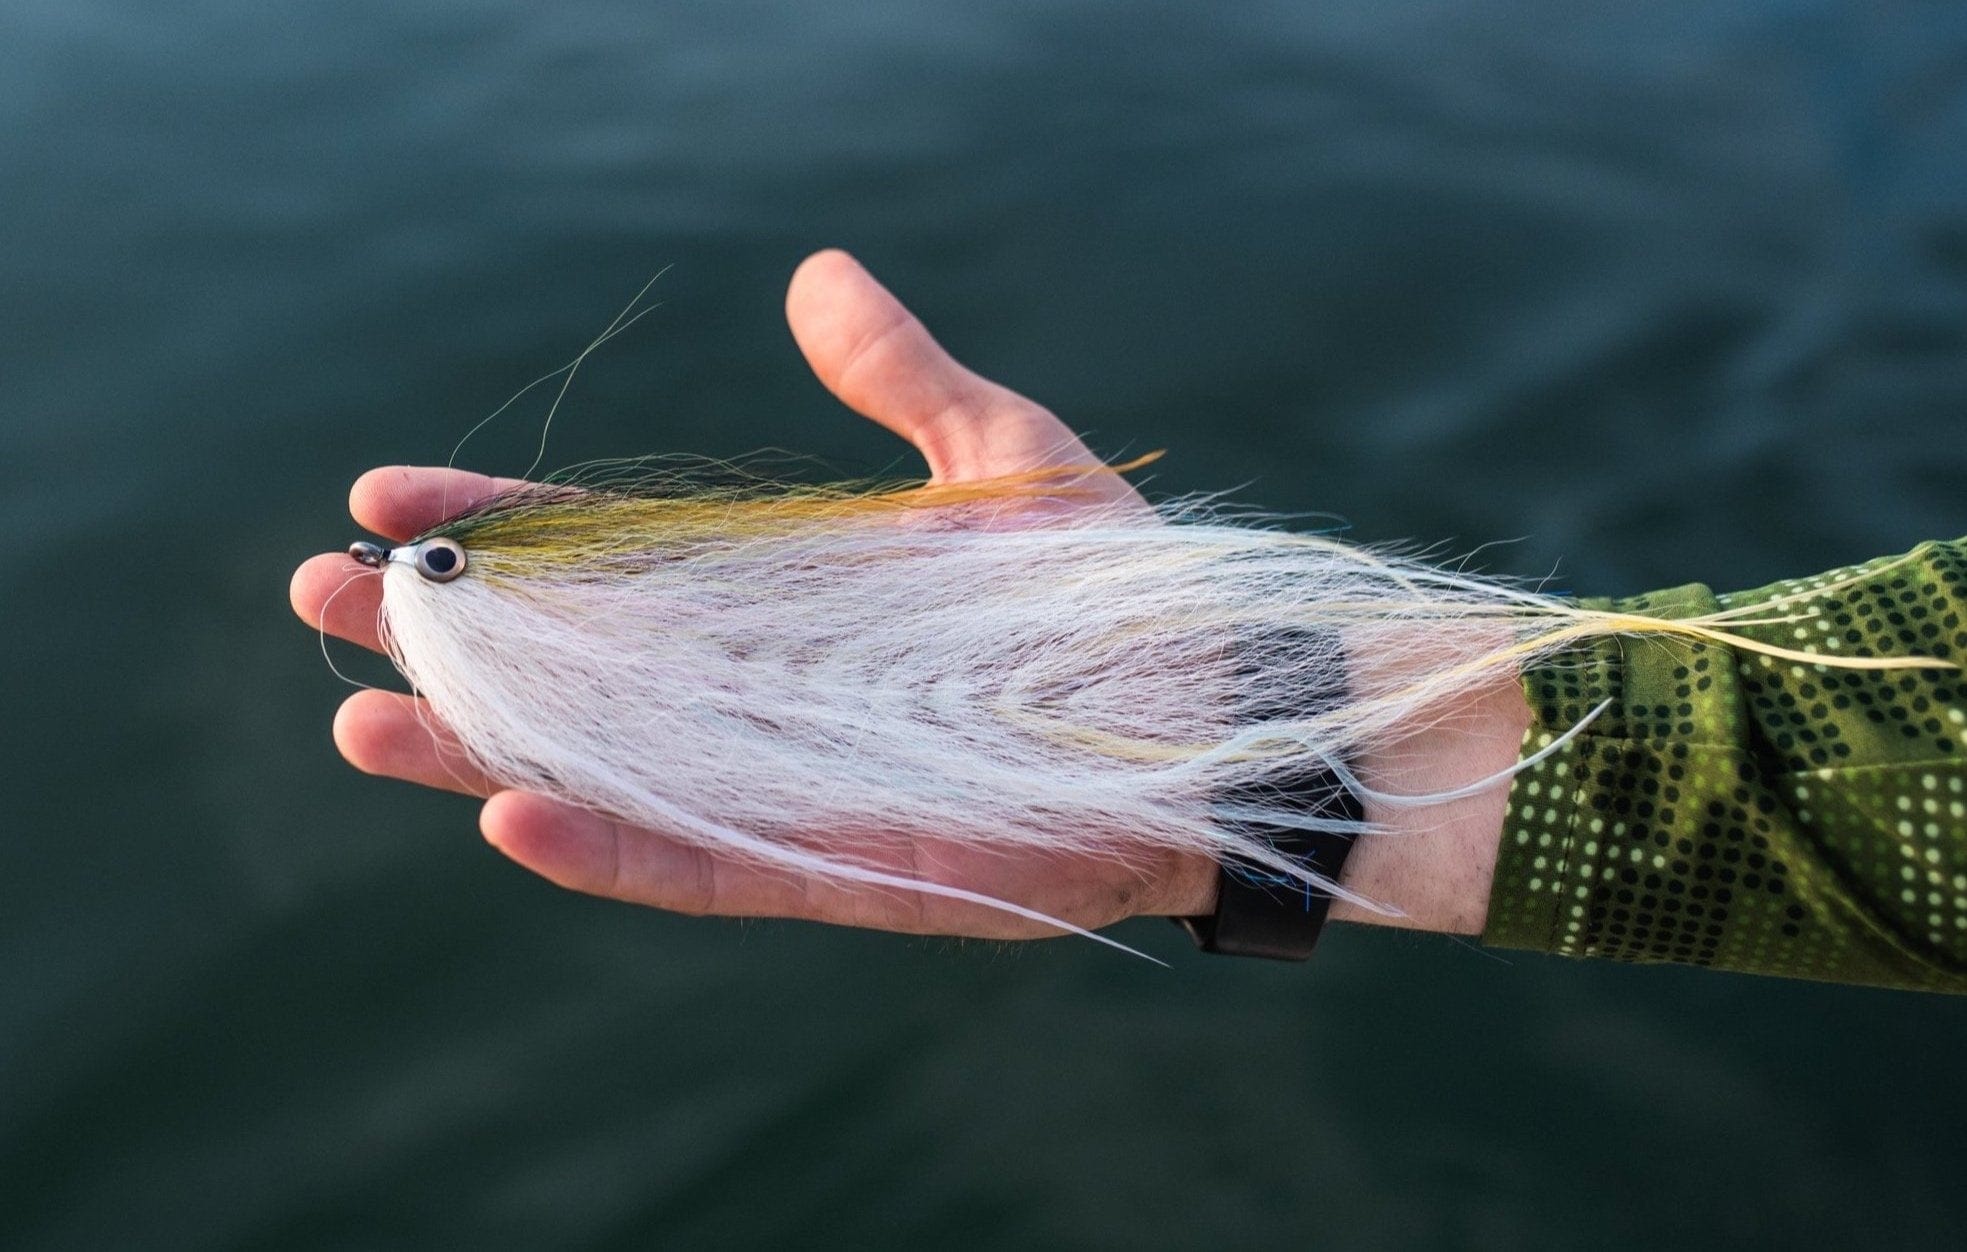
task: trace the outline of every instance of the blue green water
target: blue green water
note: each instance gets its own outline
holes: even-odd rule
[[[28,1246],[381,1246],[436,1240],[512,1246],[1574,1246],[1805,1242],[1957,1247],[1967,1240],[1967,1004],[1940,998],[1490,954],[1437,938],[1338,932],[1304,969],[1198,958],[1165,923],[1132,922],[1116,934],[1173,962],[1162,971],[1081,942],[1015,948],[673,917],[562,894],[509,866],[476,837],[471,803],[356,775],[332,753],[328,719],[343,690],[284,603],[291,565],[354,538],[344,487],[370,463],[434,460],[519,384],[566,359],[660,266],[665,307],[595,361],[559,417],[548,459],[785,446],[864,471],[908,462],[808,379],[779,320],[784,278],[814,246],[854,248],[971,364],[1048,402],[1106,453],[1167,447],[1157,485],[1343,516],[1363,538],[1486,543],[1488,567],[1609,593],[1690,580],[1740,587],[1967,532],[1967,11],[1956,4],[1156,3],[198,3],[14,0],[0,17],[0,907],[0,1243]],[[466,459],[509,471],[530,461],[537,411],[496,424]]]

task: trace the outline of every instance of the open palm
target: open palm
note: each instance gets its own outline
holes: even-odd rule
[[[800,918],[908,932],[1014,938],[1056,933],[1016,916],[934,895],[821,882],[734,861],[656,830],[636,828],[540,795],[509,789],[459,764],[464,754],[413,696],[366,690],[346,700],[335,719],[335,739],[345,758],[366,772],[485,797],[480,824],[487,840],[513,860],[567,888],[687,913]],[[848,255],[828,250],[808,258],[793,276],[785,303],[792,334],[819,380],[846,405],[908,440],[923,455],[936,482],[963,482],[1047,466],[1099,463],[1078,439],[1045,408],[964,368],[945,353],[918,320]],[[1142,913],[1185,914],[1209,910],[1216,870],[1207,859],[1158,852],[1124,868],[1107,859],[1065,855],[1004,855],[934,840],[915,840],[896,852],[889,841],[838,830],[828,840],[891,872],[1000,898],[1090,929]],[[443,508],[465,508],[513,483],[456,470],[390,466],[363,474],[351,492],[351,513],[363,527],[402,541],[441,521]],[[295,611],[312,626],[375,649],[382,582],[344,554],[312,557],[295,572],[291,592]],[[1108,503],[1136,496],[1118,476],[1099,474],[1089,479]]]

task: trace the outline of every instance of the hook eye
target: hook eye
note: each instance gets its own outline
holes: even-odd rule
[[[426,579],[439,583],[451,581],[463,573],[468,563],[466,552],[458,543],[451,539],[439,537],[427,540],[416,546],[413,557],[415,568]]]

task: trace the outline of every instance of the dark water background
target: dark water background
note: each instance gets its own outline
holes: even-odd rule
[[[1485,954],[1441,939],[1345,932],[1307,969],[1199,959],[1158,922],[1118,931],[1174,962],[1165,972],[1080,942],[1013,948],[671,917],[559,893],[506,864],[476,837],[471,803],[355,775],[327,738],[340,687],[284,604],[290,566],[353,537],[343,490],[370,463],[435,460],[518,384],[567,358],[660,265],[666,307],[596,362],[562,415],[548,459],[785,446],[874,470],[898,447],[834,405],[806,375],[779,321],[784,278],[811,247],[853,247],[972,364],[1047,401],[1107,453],[1166,446],[1159,485],[1345,515],[1363,537],[1515,542],[1490,567],[1611,593],[1694,579],[1740,587],[1967,532],[1967,10],[1956,3],[841,3],[196,3],[12,0],[0,15],[0,959],[0,1242],[37,1246],[369,1246],[438,1238],[503,1245],[1520,1246],[1805,1241],[1960,1247],[1967,1238],[1967,1004],[1942,998]],[[489,470],[525,465],[536,413],[503,422],[467,458]]]

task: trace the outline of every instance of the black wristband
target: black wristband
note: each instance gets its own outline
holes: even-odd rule
[[[1332,896],[1266,867],[1226,862],[1219,868],[1217,905],[1213,914],[1175,919],[1188,931],[1203,952],[1303,962],[1312,954],[1328,915]],[[1265,837],[1274,849],[1336,883],[1354,841],[1353,834],[1251,825],[1248,832]],[[1301,809],[1309,816],[1363,820],[1363,806],[1327,769],[1292,791],[1293,800],[1302,795],[1309,802]]]
[[[1227,860],[1219,867],[1217,904],[1213,914],[1175,919],[1205,952],[1301,962],[1311,956],[1328,915],[1332,896],[1268,867]],[[1309,766],[1265,786],[1264,802],[1309,817],[1363,823],[1363,806],[1329,767]],[[1337,882],[1354,841],[1354,832],[1311,831],[1289,826],[1245,822],[1239,828],[1331,882]],[[1265,654],[1279,647],[1334,646],[1331,635],[1293,632],[1244,646],[1244,673],[1263,663]],[[1265,708],[1253,703],[1246,711],[1253,720],[1312,715],[1336,703],[1344,695],[1342,688],[1309,694],[1292,709]]]

